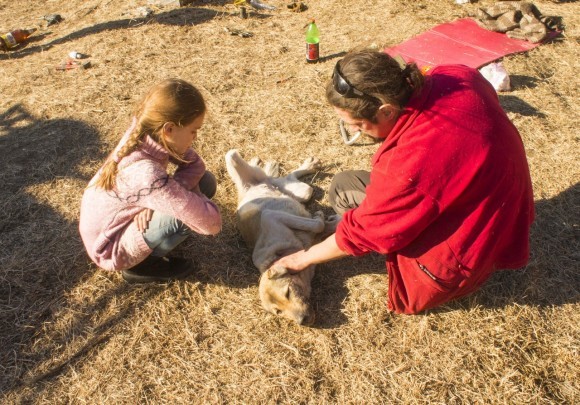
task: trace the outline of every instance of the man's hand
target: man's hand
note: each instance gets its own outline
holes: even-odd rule
[[[138,229],[141,233],[143,233],[147,230],[148,226],[149,223],[152,217],[154,211],[146,208],[134,217],[134,221]]]
[[[307,250],[302,250],[281,258],[273,264],[275,265],[284,267],[292,273],[301,271],[313,264],[317,264],[347,256],[347,253],[341,251],[336,242],[334,233],[323,241],[313,246]]]
[[[303,250],[299,251],[281,258],[276,262],[275,262],[273,266],[280,266],[286,268],[289,272],[293,273],[301,271],[307,268],[309,264],[306,260],[306,252]]]

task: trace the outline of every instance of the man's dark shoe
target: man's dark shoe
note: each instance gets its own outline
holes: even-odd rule
[[[194,269],[191,262],[183,258],[167,257],[156,257],[150,256],[134,267],[122,271],[122,276],[125,281],[129,283],[165,282],[173,280],[183,279],[192,273]]]

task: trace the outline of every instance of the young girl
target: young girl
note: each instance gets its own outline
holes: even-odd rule
[[[89,256],[102,269],[121,271],[124,279],[128,282],[164,281],[183,278],[194,270],[186,260],[165,256],[185,239],[191,230],[204,235],[215,235],[221,230],[221,218],[218,208],[210,199],[216,191],[216,181],[212,174],[206,171],[204,162],[191,147],[204,120],[206,105],[200,92],[190,84],[180,79],[169,79],[158,84],[149,91],[137,109],[133,122],[115,149],[88,185],[82,198],[79,229],[82,239]],[[174,163],[177,167],[173,175],[167,173],[168,162]]]

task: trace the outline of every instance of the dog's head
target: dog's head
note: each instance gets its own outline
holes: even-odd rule
[[[311,288],[310,283],[313,275],[314,269],[306,269],[298,273],[292,274],[284,267],[274,266],[262,274],[259,286],[259,293],[263,308],[267,311],[294,321],[299,324],[309,325],[314,322],[315,315],[313,310],[310,305],[310,300]]]

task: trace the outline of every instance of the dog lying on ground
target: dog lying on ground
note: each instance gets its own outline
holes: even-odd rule
[[[284,177],[278,177],[279,165],[275,162],[267,162],[262,170],[258,165],[260,160],[254,159],[248,163],[240,155],[237,150],[229,150],[225,157],[227,170],[236,186],[238,194],[238,228],[246,244],[253,249],[252,258],[254,264],[261,273],[259,288],[260,299],[265,310],[292,320],[300,324],[311,324],[314,320],[314,312],[310,305],[311,281],[314,274],[314,266],[292,275],[286,268],[271,265],[278,259],[293,252],[310,247],[318,234],[330,232],[336,227],[336,217],[325,223],[323,212],[316,212],[313,217],[302,204],[311,198],[313,190],[311,186],[298,180],[302,176],[313,173],[321,167],[317,158],[307,158],[300,167]]]

